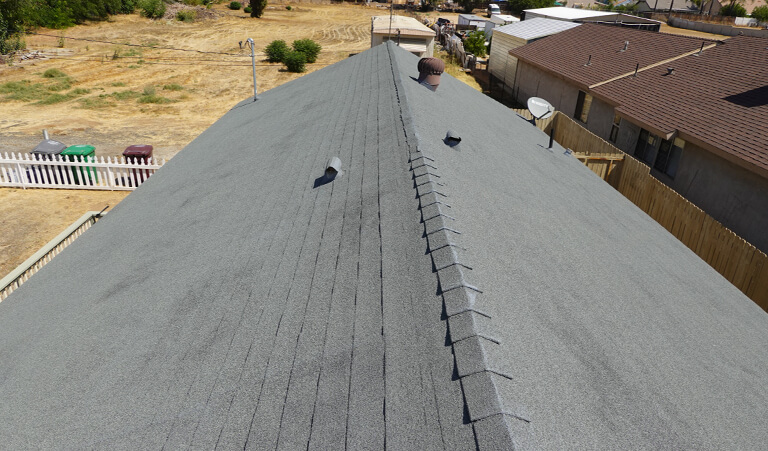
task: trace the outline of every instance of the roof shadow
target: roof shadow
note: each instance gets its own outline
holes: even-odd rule
[[[768,105],[768,85],[767,85],[737,94],[725,97],[724,100],[728,101],[747,108],[763,106]]]

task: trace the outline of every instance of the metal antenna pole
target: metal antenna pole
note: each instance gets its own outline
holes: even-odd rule
[[[255,63],[254,42],[252,38],[248,38],[246,42],[247,42],[250,47],[251,51],[252,62],[253,74],[254,98],[254,101],[258,100],[257,93],[257,87],[256,74]]]

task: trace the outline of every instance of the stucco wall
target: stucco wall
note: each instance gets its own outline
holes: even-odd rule
[[[768,253],[768,179],[762,177],[730,162],[708,151],[687,143],[674,181],[664,174],[652,169],[652,175],[672,188],[693,203],[701,208],[711,216],[762,251]]]
[[[578,97],[578,90],[562,80],[540,70],[522,61],[518,61],[514,92],[515,97],[518,102],[525,104],[530,97],[539,97],[543,98],[549,102],[558,110],[571,117],[573,117]]]

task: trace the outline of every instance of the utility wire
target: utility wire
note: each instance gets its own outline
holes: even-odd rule
[[[122,43],[110,41],[93,39],[68,37],[63,35],[59,36],[41,33],[30,32],[26,34],[51,37],[59,39],[65,39],[83,41],[116,45],[154,49],[169,50],[176,51],[193,52],[205,54],[212,54],[236,57],[250,57],[250,55],[232,54],[233,53],[216,52],[204,51],[192,49],[185,49],[170,47],[162,47],[138,44]]]

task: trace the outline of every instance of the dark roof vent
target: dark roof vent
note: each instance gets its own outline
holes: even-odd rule
[[[445,138],[444,139],[444,143],[450,147],[454,147],[458,145],[461,141],[461,137],[455,132],[451,130],[448,130],[448,131]]]
[[[419,75],[418,82],[426,86],[434,92],[440,84],[440,77],[445,69],[445,64],[441,59],[432,57],[419,59],[418,65]]]
[[[628,49],[629,41],[625,41],[623,49],[622,48],[621,52],[625,52]]]
[[[341,169],[341,160],[337,157],[332,157],[328,162],[326,166],[325,174],[326,180],[333,180],[338,176],[342,176],[343,172]]]
[[[667,74],[665,75],[672,75],[674,72],[674,68],[670,67],[667,68]]]

